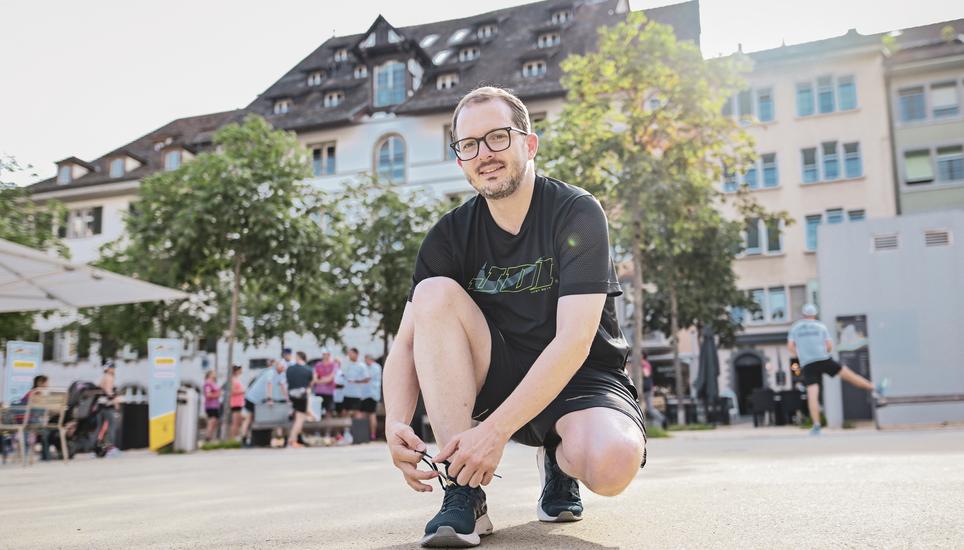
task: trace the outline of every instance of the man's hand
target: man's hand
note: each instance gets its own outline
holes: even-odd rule
[[[434,459],[435,464],[449,460],[448,476],[456,479],[459,485],[468,485],[472,487],[490,484],[510,436],[504,435],[485,422],[477,426],[456,435]]]
[[[386,429],[386,437],[393,463],[402,473],[407,484],[413,489],[420,492],[429,492],[433,490],[432,486],[421,482],[424,480],[430,480],[437,477],[437,473],[433,471],[419,471],[417,466],[423,456],[417,451],[426,451],[426,444],[418,438],[410,426],[400,422],[392,422]]]

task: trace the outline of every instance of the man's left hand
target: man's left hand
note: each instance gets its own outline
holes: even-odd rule
[[[435,464],[449,460],[448,475],[456,479],[458,484],[476,487],[489,484],[500,461],[509,437],[504,435],[490,425],[483,422],[477,426],[456,435],[440,452],[434,459]]]

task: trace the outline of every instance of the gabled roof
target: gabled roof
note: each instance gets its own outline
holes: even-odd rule
[[[243,115],[243,111],[237,110],[178,119],[159,128],[88,163],[74,157],[59,162],[73,161],[87,167],[91,172],[66,184],[58,184],[55,176],[26,187],[32,193],[77,188],[100,184],[141,178],[152,173],[163,169],[163,153],[173,147],[179,147],[195,152],[210,144],[214,131],[228,123],[240,119]],[[142,163],[142,165],[118,178],[110,177],[108,163],[113,159],[124,155],[129,156]],[[171,143],[155,150],[155,144],[165,142],[170,137]]]
[[[463,18],[397,28],[379,15],[366,33],[331,38],[290,70],[249,105],[248,109],[264,116],[275,126],[291,130],[302,130],[349,123],[370,112],[370,97],[374,72],[370,67],[366,79],[354,79],[359,85],[346,91],[346,101],[336,107],[326,108],[321,105],[321,90],[330,89],[325,80],[321,86],[308,86],[305,76],[309,69],[324,69],[328,80],[351,81],[354,65],[380,62],[394,54],[402,61],[411,56],[419,60],[424,71],[421,87],[404,102],[390,110],[400,114],[411,114],[451,109],[465,93],[480,85],[491,84],[509,88],[524,99],[565,95],[560,82],[562,73],[558,63],[571,53],[584,53],[594,48],[599,27],[615,24],[626,16],[621,12],[622,0],[545,0]],[[689,1],[644,11],[651,20],[672,25],[680,39],[699,42],[700,29],[698,0]],[[535,47],[539,29],[559,29],[562,36],[560,46],[541,50]],[[521,69],[523,61],[544,58],[548,61],[547,74],[537,78],[522,78]],[[438,75],[457,71],[460,75],[459,84],[452,88],[437,91],[434,80]],[[469,45],[480,48],[480,60],[458,61],[458,50]],[[573,19],[560,25],[549,21],[554,12],[568,8],[573,10]],[[293,99],[287,114],[273,114],[274,100],[283,97]],[[366,51],[358,46],[373,32],[377,33],[379,45]],[[484,24],[497,24],[497,33],[490,37],[479,37],[477,31]],[[348,62],[335,63],[334,52],[343,47],[351,52]],[[394,44],[382,44],[382,37],[391,28],[402,40]],[[450,49],[451,53],[441,64],[431,63],[437,54]],[[439,37],[432,43],[425,40],[433,35]]]

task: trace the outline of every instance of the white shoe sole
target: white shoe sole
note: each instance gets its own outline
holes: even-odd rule
[[[480,537],[493,533],[493,526],[486,514],[477,519],[474,532],[469,534],[463,534],[457,533],[451,526],[442,526],[434,533],[426,535],[421,539],[420,544],[423,547],[451,547],[459,548],[474,547],[480,544]]]
[[[546,513],[542,506],[542,493],[540,492],[540,497],[537,503],[537,516],[540,521],[545,522],[573,522],[582,520],[581,515],[576,515],[569,511],[565,511],[555,516],[551,516]],[[544,490],[546,483],[545,458],[545,447],[539,447],[537,454],[537,461],[540,477],[540,491]]]

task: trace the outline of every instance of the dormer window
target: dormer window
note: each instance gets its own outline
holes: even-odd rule
[[[72,178],[72,173],[71,166],[67,165],[63,165],[58,168],[57,183],[62,185],[70,183]]]
[[[359,44],[359,47],[365,49],[371,48],[375,46],[377,38],[374,32],[367,36],[365,40]],[[340,61],[339,60],[336,53],[336,61]],[[348,58],[346,56],[345,60]]]
[[[288,112],[291,106],[291,99],[279,99],[274,102],[273,110],[274,114],[284,114]]]
[[[477,37],[482,39],[489,38],[493,36],[497,33],[497,28],[495,24],[486,24],[479,27],[477,31]]]
[[[453,53],[452,50],[443,50],[434,55],[432,61],[435,66],[443,64],[451,55]]]
[[[389,43],[397,43],[402,42],[402,38],[392,29],[389,29],[387,36]]]
[[[353,76],[357,79],[366,78],[368,74],[367,71],[367,66],[363,65],[359,65],[354,68]]]
[[[344,48],[339,48],[341,49],[336,50],[334,54],[334,58],[335,62],[343,62],[348,60],[348,50]],[[371,35],[373,40],[374,35]]]
[[[449,37],[448,42],[450,44],[455,44],[461,42],[469,33],[471,29],[463,28],[456,31]]]
[[[460,62],[471,61],[476,59],[480,57],[480,49],[477,47],[468,47],[460,50],[458,58]]]
[[[557,32],[552,32],[539,35],[537,42],[538,48],[549,48],[560,44],[561,40],[561,35]]]
[[[316,71],[309,74],[307,81],[307,85],[312,87],[320,85],[322,81],[323,75],[321,71]]]
[[[109,176],[112,178],[118,178],[123,176],[125,172],[125,162],[123,158],[115,158],[110,161],[109,166]]]
[[[442,74],[437,77],[437,90],[444,90],[454,88],[459,82],[459,73],[447,73],[446,74]]]
[[[522,76],[528,78],[532,78],[545,75],[547,71],[547,65],[545,60],[534,60],[525,62],[522,69]]]
[[[406,94],[406,69],[405,64],[395,61],[389,61],[374,68],[374,107],[381,107],[400,104],[405,100]]]
[[[421,48],[427,48],[431,46],[438,40],[439,36],[438,34],[430,34],[422,39],[419,44]]]
[[[158,141],[154,143],[153,148],[154,151],[159,151],[173,142],[173,139],[170,137],[168,137],[163,140]]]
[[[569,22],[573,17],[571,9],[567,9],[563,10],[559,10],[553,13],[551,17],[551,23],[559,25]]]
[[[164,167],[165,171],[172,171],[176,170],[180,167],[182,158],[181,157],[181,151],[177,150],[172,150],[164,153]]]
[[[324,107],[335,107],[342,103],[345,97],[344,93],[341,91],[333,91],[325,94],[323,99],[323,103]]]

